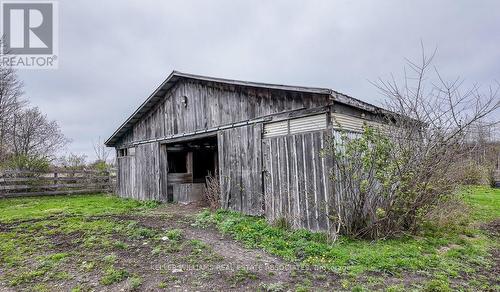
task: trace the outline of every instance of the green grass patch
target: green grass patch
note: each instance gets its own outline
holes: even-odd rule
[[[242,268],[237,270],[234,274],[229,277],[228,280],[232,285],[232,287],[235,287],[240,284],[247,281],[248,280],[254,280],[258,279],[258,277],[256,273],[249,271],[245,269]]]
[[[92,216],[108,214],[118,214],[128,212],[134,209],[141,208],[152,208],[158,205],[156,203],[136,201],[136,200],[119,198],[115,196],[99,194],[93,195],[70,195],[64,196],[42,197],[12,198],[0,200],[0,222],[6,223],[18,220],[24,220],[41,219],[57,215],[73,215]]]
[[[34,282],[38,279],[45,277],[51,278],[57,280],[64,278],[69,278],[70,276],[67,272],[56,271],[57,266],[69,256],[67,253],[56,253],[43,256],[38,256],[36,259],[36,266],[29,269],[23,268],[16,272],[11,274],[9,278],[10,279],[9,284],[12,286],[16,286],[21,284]]]
[[[166,232],[166,236],[169,240],[176,241],[180,241],[182,238],[182,230],[178,229],[171,229],[173,230],[169,230]]]
[[[500,188],[493,188],[482,186],[477,186],[473,187],[469,187],[464,189],[464,200],[473,208],[471,213],[473,220],[481,222],[488,222],[500,218]]]
[[[100,280],[101,285],[110,285],[121,281],[128,277],[129,273],[126,270],[122,269],[117,269],[112,266],[108,268],[107,268],[103,276]]]
[[[75,267],[81,272],[86,273],[94,271],[102,266],[106,267],[105,272],[101,280],[104,286],[121,280],[129,274],[123,270],[118,270],[113,267],[119,260],[112,250],[117,249],[126,249],[129,245],[117,239],[126,240],[126,237],[137,239],[152,238],[157,235],[157,231],[139,226],[137,222],[117,220],[111,217],[97,217],[103,215],[109,215],[145,211],[158,205],[156,202],[143,202],[106,195],[82,195],[76,196],[36,197],[4,199],[0,200],[0,225],[5,224],[6,228],[0,230],[0,268],[3,272],[0,276],[0,280],[13,286],[22,288],[33,283],[53,280],[60,282],[73,278],[64,268],[85,254],[97,252],[103,256],[97,262],[91,261],[83,261]],[[65,252],[53,253],[62,246]],[[138,285],[136,278],[129,284]]]
[[[138,276],[135,275],[129,278],[129,280],[130,290],[135,291],[139,289],[139,288],[142,284],[142,279]]]
[[[356,275],[369,271],[378,272],[399,273],[403,271],[424,271],[432,273],[443,273],[450,276],[457,276],[462,272],[473,273],[477,268],[491,265],[487,257],[489,248],[495,243],[480,231],[470,226],[465,226],[454,228],[445,228],[429,225],[417,236],[409,236],[401,238],[375,241],[353,240],[343,236],[335,243],[328,242],[326,234],[316,233],[305,230],[290,230],[270,225],[262,218],[242,215],[236,212],[226,211],[218,211],[214,213],[206,211],[198,216],[196,225],[203,226],[214,224],[223,233],[232,235],[236,240],[240,241],[250,248],[261,248],[270,253],[305,266],[317,266],[325,268],[344,274]],[[472,207],[488,210],[488,215],[480,218],[485,219],[498,218],[498,210],[493,210],[497,205],[500,198],[495,192],[487,192],[482,188],[472,189],[473,195],[469,197],[468,202],[472,202]]]
[[[147,239],[155,237],[158,233],[157,231],[153,229],[140,226],[136,221],[130,221],[126,227],[126,232],[132,240],[133,239],[138,240],[143,239]]]

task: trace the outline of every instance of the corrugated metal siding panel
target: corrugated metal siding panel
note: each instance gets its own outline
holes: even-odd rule
[[[381,133],[388,134],[390,133],[390,126],[386,124],[377,122],[376,122],[371,121],[367,124],[379,130]]]
[[[294,134],[306,132],[313,131],[325,130],[327,127],[326,114],[317,115],[299,118],[293,119],[289,121],[290,125],[290,134]]]
[[[264,125],[264,132],[263,136],[264,138],[268,138],[277,136],[286,135],[288,134],[288,121],[279,121],[281,122],[277,122],[269,123]]]
[[[390,129],[389,125],[383,123],[372,121],[365,120],[360,118],[348,115],[337,113],[331,113],[332,120],[332,124],[334,129],[341,129],[349,131],[359,132],[363,132],[363,126],[365,123],[369,126],[379,129],[383,133],[388,133]]]
[[[337,129],[341,129],[350,131],[361,132],[363,131],[363,125],[365,121],[363,119],[348,115],[337,113],[332,113],[331,115],[333,128]]]

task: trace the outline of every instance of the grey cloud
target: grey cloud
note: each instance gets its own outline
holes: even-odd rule
[[[377,102],[381,97],[368,81],[400,72],[406,57],[418,56],[421,39],[429,49],[438,48],[437,64],[446,76],[453,77],[460,75],[468,81],[489,84],[500,77],[498,66],[500,60],[499,1],[244,1],[100,1],[60,0],[60,68],[55,71],[21,71],[20,75],[25,81],[27,94],[34,105],[39,106],[50,118],[58,121],[66,135],[74,140],[67,151],[84,153],[93,158],[92,142],[99,136],[106,139],[173,69],[192,73],[263,82],[329,87],[370,102]]]

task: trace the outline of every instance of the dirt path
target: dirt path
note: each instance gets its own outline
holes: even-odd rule
[[[170,265],[171,270],[183,270],[179,274],[189,277],[197,278],[202,274],[215,273],[217,278],[207,279],[201,287],[197,287],[198,291],[225,291],[229,290],[252,291],[258,290],[265,291],[271,287],[279,291],[295,290],[293,288],[304,283],[311,288],[328,290],[332,289],[332,285],[337,286],[338,277],[332,273],[320,272],[302,269],[295,265],[284,261],[259,249],[253,249],[247,248],[240,243],[222,234],[213,227],[202,228],[192,226],[195,220],[193,215],[202,211],[201,207],[190,205],[173,205],[167,204],[146,215],[122,216],[118,217],[119,220],[133,220],[146,227],[165,231],[175,229],[181,229],[185,240],[198,240],[203,242],[215,253],[218,260],[214,263],[208,263],[199,269],[191,267],[185,263],[179,263],[178,267],[174,265]],[[188,287],[178,285],[177,289],[191,291]]]
[[[193,223],[192,215],[201,212],[202,208],[193,205],[177,206],[167,205],[149,216],[145,216],[135,217],[134,220],[138,220],[142,224],[148,227],[166,229],[174,227],[182,229],[187,239],[196,239],[201,240],[212,247],[220,255],[238,265],[245,266],[260,266],[262,265],[278,267],[282,267],[289,264],[278,258],[258,249],[250,249],[246,248],[241,244],[233,240],[229,237],[223,235],[212,227],[202,228],[194,227],[190,224]],[[171,215],[173,220],[161,220],[163,214]]]
[[[74,215],[52,216],[37,220],[24,220],[2,225],[0,233],[21,235],[32,244],[33,254],[16,266],[11,266],[8,271],[0,271],[5,277],[0,276],[0,291],[294,291],[305,287],[309,291],[321,291],[340,290],[338,275],[328,272],[307,270],[286,262],[259,249],[248,248],[228,236],[222,234],[213,227],[202,228],[195,226],[196,216],[202,210],[200,206],[165,204],[157,208],[129,214],[92,216]],[[64,259],[55,260],[54,255]]]

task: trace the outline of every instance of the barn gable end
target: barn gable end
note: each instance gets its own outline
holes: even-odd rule
[[[328,223],[326,218],[328,209],[335,207],[333,188],[328,180],[329,162],[318,155],[327,137],[333,133],[332,114],[337,113],[349,116],[356,120],[377,120],[382,113],[381,109],[327,89],[264,84],[213,78],[174,72],[148,99],[105,143],[117,149],[118,179],[117,192],[120,196],[146,200],[172,201],[181,198],[199,198],[207,174],[219,175],[221,190],[220,198],[222,207],[254,215],[265,215],[270,219],[289,216],[293,217],[297,226],[318,230],[327,228]]]

